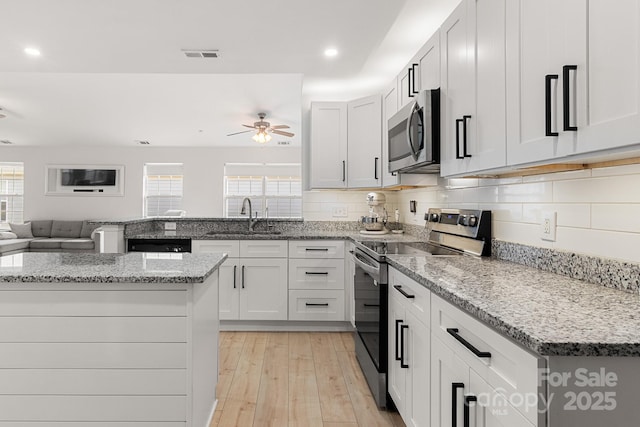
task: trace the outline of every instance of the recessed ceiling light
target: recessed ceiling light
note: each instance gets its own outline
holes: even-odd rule
[[[32,47],[26,47],[24,50],[25,53],[30,56],[37,57],[41,55],[41,53],[39,49]]]
[[[324,51],[324,55],[327,57],[334,57],[338,55],[338,50],[335,48],[328,48]]]

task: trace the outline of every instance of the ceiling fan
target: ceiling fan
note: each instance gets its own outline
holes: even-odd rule
[[[251,125],[242,124],[243,127],[251,128],[251,130],[242,131],[229,134],[226,136],[231,136],[244,133],[252,132],[256,132],[252,139],[257,142],[262,143],[268,142],[272,138],[270,133],[288,137],[293,137],[294,133],[281,130],[282,129],[288,129],[289,125],[276,125],[272,126],[269,122],[263,121],[267,114],[263,113],[259,113],[258,116],[260,120]]]

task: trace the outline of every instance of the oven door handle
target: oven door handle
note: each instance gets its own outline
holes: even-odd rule
[[[361,255],[354,251],[353,255],[353,259],[355,264],[366,272],[373,276],[377,280],[380,274],[380,267],[373,264],[369,262]]]

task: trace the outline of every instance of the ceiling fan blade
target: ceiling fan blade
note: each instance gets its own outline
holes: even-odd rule
[[[287,129],[290,127],[287,125],[274,125],[276,126],[271,126],[271,129]]]
[[[242,131],[229,134],[227,134],[227,136],[231,136],[235,135],[240,134],[251,132],[254,130],[248,130],[246,131]]]
[[[244,124],[241,126],[247,127],[253,129],[256,127],[253,125],[248,125]]]
[[[278,130],[272,130],[272,133],[288,137],[293,137],[294,135],[294,133],[287,132]]]

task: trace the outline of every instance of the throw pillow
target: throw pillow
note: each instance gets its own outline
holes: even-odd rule
[[[17,235],[17,238],[32,238],[34,237],[32,233],[31,225],[30,221],[26,223],[22,224],[16,224],[10,223],[9,225],[11,229],[11,231]]]
[[[0,234],[0,240],[10,239],[14,239],[18,237],[17,236],[15,233],[7,231],[1,231]]]

